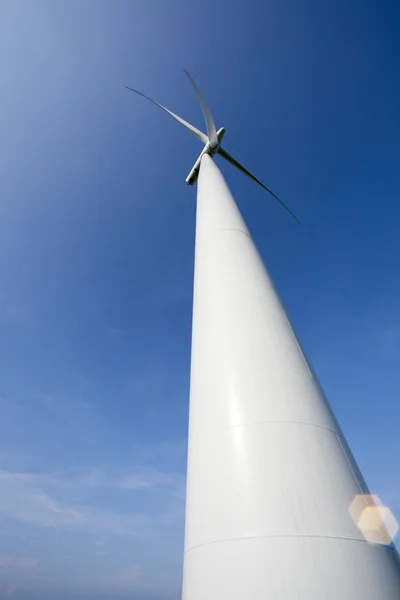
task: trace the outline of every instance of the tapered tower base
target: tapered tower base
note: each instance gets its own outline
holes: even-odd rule
[[[349,514],[349,508],[355,496],[369,493],[339,427],[297,340],[278,296],[222,175],[209,155],[202,158],[198,187],[189,432],[183,600],[400,600],[400,564],[395,546],[367,542]]]

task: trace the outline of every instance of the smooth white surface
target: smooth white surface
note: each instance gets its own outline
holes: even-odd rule
[[[400,600],[400,570],[397,552],[393,547],[367,543],[349,515],[349,506],[356,495],[368,491],[340,430],[297,340],[277,294],[221,173],[208,155],[202,157],[198,189],[188,461],[183,600],[310,600]]]
[[[200,104],[206,124],[208,138],[211,148],[216,148],[219,143],[216,130],[215,124],[209,108],[202,94],[197,86],[195,82],[186,69],[184,71],[192,85],[194,89]]]

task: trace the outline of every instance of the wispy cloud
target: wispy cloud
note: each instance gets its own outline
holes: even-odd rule
[[[92,417],[93,405],[86,401],[70,397],[59,397],[51,394],[39,393],[36,397],[41,407],[48,411],[54,418],[64,423],[71,428],[78,428]]]
[[[154,467],[146,466],[136,466],[123,471],[119,468],[103,466],[98,467],[76,468],[61,472],[45,473],[0,471],[0,479],[29,483],[36,486],[55,488],[110,488],[135,491],[146,490],[158,487],[164,487],[172,491],[180,489],[184,482],[183,474],[172,472],[164,472]]]
[[[114,590],[117,589],[117,590],[130,591],[135,588],[136,588],[141,575],[142,567],[139,565],[130,565],[130,566],[120,569],[111,577],[107,578],[107,580],[101,585],[104,590],[104,586],[109,587]]]
[[[15,473],[7,471],[0,471],[0,513],[13,519],[29,523],[45,526],[62,526],[83,524],[86,518],[79,512],[70,508],[60,506],[46,493],[26,480],[23,474]]]
[[[37,558],[21,556],[5,555],[0,555],[0,597],[12,597],[18,591],[22,589],[29,589],[32,584],[43,580],[43,574],[39,565],[39,561]]]
[[[90,469],[78,469],[68,473],[32,473],[0,471],[0,513],[9,518],[40,526],[59,528],[71,528],[105,536],[110,535],[133,535],[140,536],[156,527],[166,526],[183,518],[183,505],[182,501],[183,477],[175,473],[164,473],[154,468],[137,468],[131,471],[116,473],[104,467],[97,467]],[[102,488],[118,490],[122,493],[139,493],[145,490],[159,489],[160,493],[157,497],[158,512],[149,514],[140,511],[124,513],[110,512],[100,506],[93,506],[93,502],[81,503],[77,506],[71,499],[78,497],[84,500],[85,494]],[[63,502],[59,501],[56,497],[63,497]]]
[[[0,555],[0,567],[8,567],[20,569],[35,569],[38,565],[38,560],[34,558],[21,557]]]
[[[112,469],[111,470],[104,467],[88,469],[85,473],[78,477],[79,484],[91,487],[105,487],[125,490],[138,491],[158,487],[166,487],[172,490],[180,486],[182,482],[182,475],[175,473],[163,472],[156,468],[147,466],[137,467],[124,473],[119,473]]]

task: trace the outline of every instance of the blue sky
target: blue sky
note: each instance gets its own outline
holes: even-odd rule
[[[210,104],[217,126],[226,126],[224,146],[288,203],[302,221],[299,227],[265,192],[224,163],[221,167],[282,296],[296,328],[372,491],[400,515],[400,410],[399,229],[400,39],[400,7],[396,1],[294,0],[205,0],[200,4],[181,0],[55,1],[4,0],[0,7],[0,413],[0,598],[60,600],[178,599],[181,583],[195,211],[195,191],[183,183],[201,147],[193,137],[161,111],[123,88],[125,84],[142,90],[203,129],[202,115],[181,67],[189,68]]]

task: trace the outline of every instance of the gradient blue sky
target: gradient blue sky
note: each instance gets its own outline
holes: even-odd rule
[[[400,5],[397,1],[341,0],[248,0],[205,0],[196,3],[185,0],[2,0],[0,14],[0,598],[59,600],[179,599],[181,582],[195,210],[195,191],[183,182],[202,146],[163,112],[124,89],[124,85],[136,86],[203,129],[202,115],[181,67],[188,67],[208,100],[218,126],[226,126],[225,147],[281,196],[302,220],[299,227],[266,193],[227,164],[221,165],[371,489],[400,515],[400,322],[399,318],[400,226],[400,110]]]

